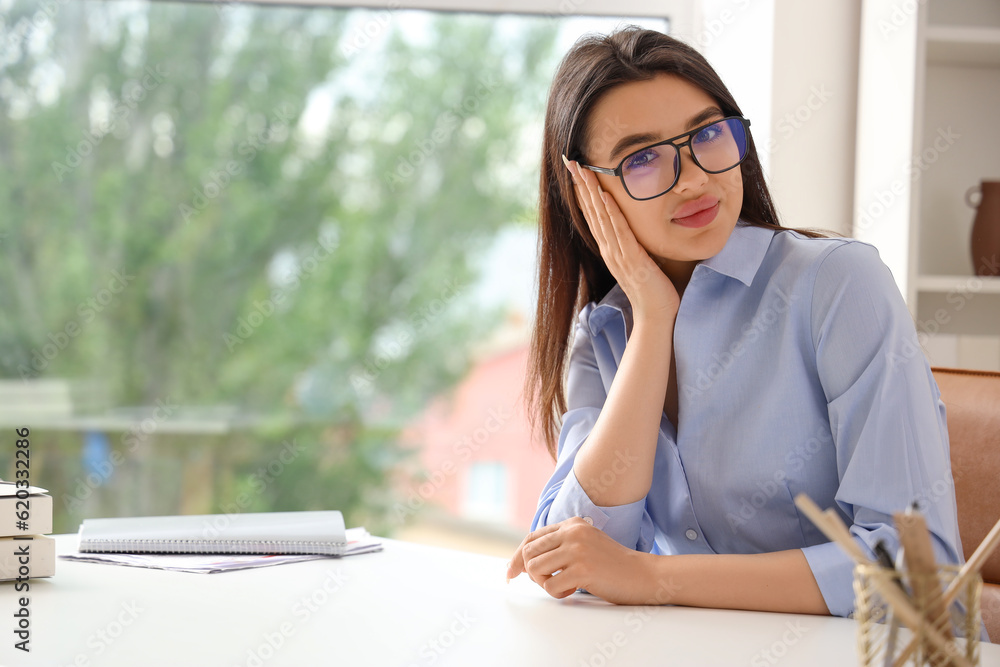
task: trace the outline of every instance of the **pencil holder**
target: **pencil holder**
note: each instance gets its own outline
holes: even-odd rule
[[[919,575],[901,574],[894,570],[872,563],[856,566],[854,572],[855,618],[858,623],[858,647],[860,664],[866,667],[901,665],[948,667],[955,665],[979,665],[979,646],[981,623],[980,599],[983,579],[978,574],[968,577],[958,585],[953,602],[945,607],[942,596],[958,575],[959,566],[939,566],[935,574]],[[908,611],[895,608],[902,598],[922,620],[914,631],[906,621]],[[946,644],[942,647],[929,638],[933,630]]]

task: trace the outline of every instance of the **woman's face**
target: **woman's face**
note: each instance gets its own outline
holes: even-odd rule
[[[644,201],[637,201],[629,196],[618,177],[602,174],[596,174],[603,189],[613,195],[637,239],[657,263],[666,270],[709,258],[721,251],[734,228],[742,207],[743,190],[740,166],[719,174],[708,174],[693,162],[689,146],[680,149],[680,172],[675,186],[664,195]],[[725,117],[716,102],[702,89],[677,76],[663,74],[649,80],[625,83],[610,90],[597,103],[590,114],[585,141],[585,163],[614,169],[625,156],[653,143],[674,137]]]

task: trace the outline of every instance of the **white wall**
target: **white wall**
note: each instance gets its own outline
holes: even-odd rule
[[[797,227],[818,227],[848,235],[852,232],[861,0],[839,0],[835,2],[802,2],[798,0],[775,0],[774,57],[772,72],[772,117],[771,186],[786,225]]]
[[[770,154],[765,149],[771,139],[774,0],[698,0],[695,4],[692,28],[688,32],[680,28],[674,30],[674,35],[689,42],[701,51],[720,74],[747,118],[751,120],[751,128],[765,173],[770,172]]]
[[[820,228],[850,235],[853,206],[860,0],[839,0],[835,2],[803,2],[799,0],[696,0],[693,28],[687,37],[701,49],[723,77],[751,122],[756,143],[784,224],[794,227]]]

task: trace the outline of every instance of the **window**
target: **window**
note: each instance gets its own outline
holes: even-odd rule
[[[5,166],[0,192],[0,398],[0,426],[32,428],[33,483],[56,490],[56,532],[73,531],[85,516],[339,508],[350,523],[390,536],[398,526],[392,512],[414,483],[405,475],[413,456],[399,435],[473,369],[500,334],[524,337],[531,317],[530,277],[519,294],[500,298],[508,278],[495,270],[497,253],[532,254],[542,115],[549,81],[561,54],[583,31],[612,28],[619,20],[553,17],[108,0],[40,5],[30,0],[0,0],[0,161]],[[468,471],[480,490],[466,504],[472,513],[500,513],[503,470],[483,464]],[[12,472],[11,449],[0,449],[0,474]]]
[[[503,463],[496,461],[476,461],[469,469],[463,512],[465,517],[476,520],[483,520],[501,523],[508,521],[510,512],[509,489],[507,470]]]

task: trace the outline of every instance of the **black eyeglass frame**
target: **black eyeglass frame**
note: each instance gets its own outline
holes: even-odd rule
[[[708,123],[676,136],[641,148],[631,152],[624,156],[615,168],[606,168],[583,164],[581,166],[595,172],[618,177],[628,195],[636,201],[647,201],[662,196],[674,188],[679,179],[681,168],[679,160],[681,147],[687,146],[695,164],[706,173],[713,174],[723,173],[734,168],[743,162],[749,154],[750,140],[749,128],[751,123],[749,119],[741,116],[729,116]],[[626,184],[623,172],[623,164],[635,154],[655,147],[668,144],[674,147],[678,161],[678,165],[673,181],[667,189],[660,193],[650,197],[640,198],[633,195]],[[745,134],[747,138],[747,147],[741,159],[731,166],[717,171],[706,169],[698,160],[691,145],[694,137],[704,129],[729,120],[737,120],[743,125]],[[677,139],[688,137],[685,141],[677,143]]]

